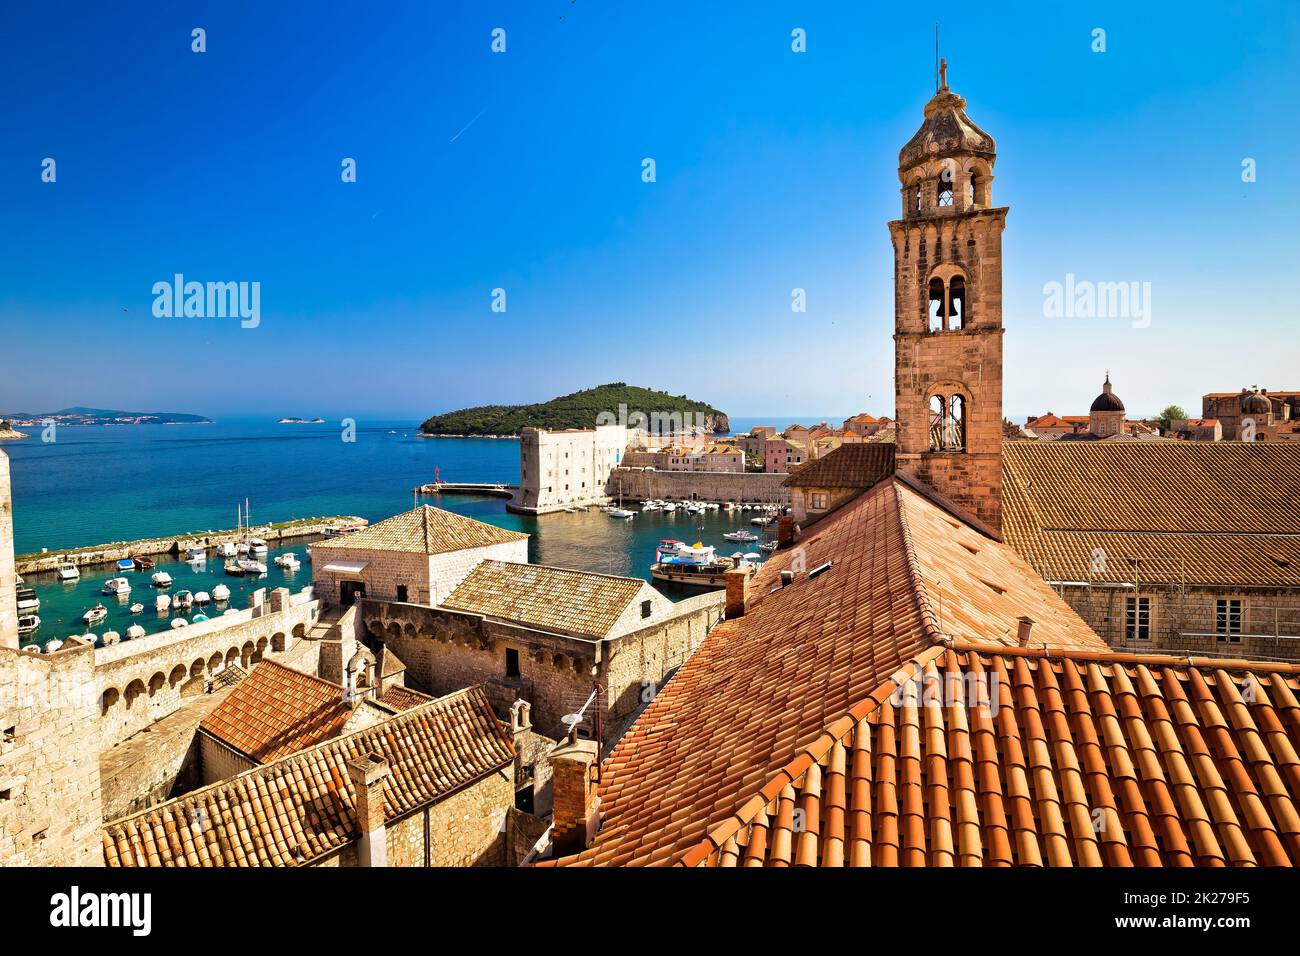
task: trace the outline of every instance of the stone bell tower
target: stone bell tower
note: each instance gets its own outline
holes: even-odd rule
[[[895,258],[897,471],[924,483],[1001,534],[1002,359],[1002,270],[1001,237],[1008,209],[991,204],[995,141],[965,115],[966,101],[948,89],[945,62],[941,66],[939,91],[925,106],[922,126],[899,153],[902,218],[889,223]]]

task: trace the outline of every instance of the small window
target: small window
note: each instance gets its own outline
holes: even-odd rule
[[[1126,608],[1125,629],[1126,639],[1130,641],[1140,640],[1145,641],[1150,639],[1150,598],[1142,597],[1127,597],[1126,602]]]
[[[507,648],[505,652],[506,674],[507,677],[520,677],[520,672],[519,653],[517,649],[511,648]]]
[[[1216,638],[1219,642],[1236,643],[1241,643],[1243,615],[1243,602],[1239,599],[1218,599],[1216,603]]]
[[[948,178],[941,177],[937,182],[937,205],[941,207],[951,207],[953,204],[953,186],[951,173],[945,169],[945,176]]]
[[[813,493],[810,497],[810,505],[813,509],[820,510],[826,508],[826,499],[827,497],[825,493]]]
[[[0,790],[0,802],[8,801],[12,799],[12,793],[11,789]]]
[[[647,599],[641,602],[641,617],[644,619],[652,617],[652,601]]]
[[[408,589],[406,585],[398,585],[396,589],[397,602],[408,602]]]
[[[3,743],[11,743],[15,741],[16,737],[16,725],[4,729],[3,734]]]

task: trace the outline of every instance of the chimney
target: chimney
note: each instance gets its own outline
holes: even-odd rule
[[[387,867],[384,801],[387,777],[391,774],[388,762],[377,753],[372,753],[361,759],[347,762],[346,769],[353,785],[359,838],[357,853],[359,867]]]
[[[1034,621],[1030,618],[1026,616],[1020,616],[1017,637],[1018,646],[1025,647],[1029,646],[1031,632]]]
[[[748,568],[738,567],[727,570],[724,574],[726,591],[724,616],[727,620],[744,616],[750,575]]]
[[[790,546],[794,543],[795,531],[795,522],[792,514],[784,513],[779,516],[778,522],[777,543],[779,548],[785,548]]]
[[[585,848],[595,836],[599,819],[599,799],[595,796],[594,772],[598,758],[598,746],[595,741],[579,739],[574,731],[570,737],[551,751],[548,758],[552,773],[553,819],[551,840],[555,856],[569,855]]]

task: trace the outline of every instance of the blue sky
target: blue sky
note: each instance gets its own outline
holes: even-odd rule
[[[700,397],[736,415],[892,413],[892,265],[886,222],[898,215],[897,149],[915,132],[932,89],[934,5],[747,3],[462,2],[97,4],[7,0],[0,10],[0,362],[0,408],[38,410],[72,404],[206,413],[215,417],[301,415],[414,418],[461,405],[536,400],[615,379]],[[1005,413],[1085,412],[1107,368],[1131,412],[1151,412],[1174,400],[1196,413],[1201,393],[1251,385],[1297,389],[1295,160],[1300,20],[1293,3],[1037,4],[955,7],[940,31],[951,84],[999,146],[993,201],[1012,207],[1004,237]],[[261,282],[261,326],[243,330],[236,319],[154,318],[152,285],[180,272],[189,279]],[[1065,278],[1151,283],[1151,320],[1045,318],[1042,288]],[[340,182],[342,158],[357,159],[358,182]],[[792,288],[806,288],[808,312],[791,313]],[[207,30],[207,53],[190,52],[193,27]],[[57,183],[40,182],[43,158],[57,160]],[[807,30],[807,53],[790,51],[793,28]],[[506,54],[490,52],[493,28],[506,29]],[[657,182],[641,182],[642,158],[655,158]],[[507,312],[491,312],[492,289],[506,289]],[[1256,160],[1258,181],[1242,183],[1242,159]],[[1096,27],[1106,29],[1106,53],[1091,52]]]

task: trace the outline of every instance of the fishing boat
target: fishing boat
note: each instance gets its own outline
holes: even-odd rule
[[[723,537],[728,540],[749,542],[758,540],[758,536],[742,529],[723,534]]]
[[[171,603],[171,598],[167,595],[164,594],[157,597],[155,603],[156,610],[160,613],[166,612],[169,608]]]
[[[660,550],[656,552],[656,561],[651,568],[651,575],[654,579],[682,585],[713,588],[725,587],[725,573],[741,566],[752,572],[753,566],[736,559],[718,558],[714,547],[706,546],[699,542],[689,547],[679,542],[660,542],[673,545],[667,552]]]
[[[199,547],[190,547],[185,550],[184,557],[186,563],[195,563],[206,562],[206,549]]]
[[[127,628],[126,635],[126,639],[137,639],[145,636],[146,632],[142,625],[134,624]]]
[[[243,561],[231,559],[227,561],[224,566],[224,573],[235,576],[242,576],[246,573],[243,567]]]
[[[18,620],[18,633],[21,635],[32,633],[40,627],[41,619],[38,615],[21,615]]]
[[[238,566],[242,569],[242,573],[246,575],[263,575],[267,573],[267,569],[266,565],[250,558],[238,560]]]
[[[153,574],[151,580],[154,587],[159,588],[163,588],[170,587],[173,582],[170,574],[164,571],[158,571]]]
[[[193,605],[194,599],[192,592],[185,590],[181,590],[173,597],[172,602],[174,608],[188,608]]]
[[[134,615],[142,613],[144,610],[144,605],[141,603],[135,603],[130,606],[130,613]]]
[[[89,625],[93,625],[102,621],[107,617],[108,609],[102,604],[97,604],[83,615],[83,620]]]
[[[222,542],[216,546],[216,552],[218,556],[225,558],[233,557],[237,554],[237,549],[234,542]]]
[[[274,559],[274,563],[278,566],[290,570],[296,570],[302,565],[294,552],[288,552],[278,556]]]
[[[135,569],[140,571],[153,569],[155,566],[155,562],[152,558],[145,556],[138,556],[133,559]]]
[[[134,571],[136,567],[135,564],[135,559],[128,557],[120,560],[116,562],[117,569],[121,571]]]
[[[26,611],[34,611],[39,609],[41,601],[34,590],[30,588],[22,588],[17,591],[16,596],[16,608],[19,612]]]
[[[74,581],[80,578],[80,572],[78,566],[70,562],[65,562],[59,565],[57,572],[57,577],[62,581]]]
[[[213,588],[212,593],[213,600],[219,603],[224,602],[229,600],[231,593],[229,588],[223,584],[218,584]]]
[[[194,594],[193,599],[194,604],[202,606],[210,603],[211,597],[209,593],[205,591],[199,591]]]
[[[124,577],[117,577],[106,581],[101,591],[104,595],[120,595],[129,594],[131,590],[131,586],[129,580]]]

